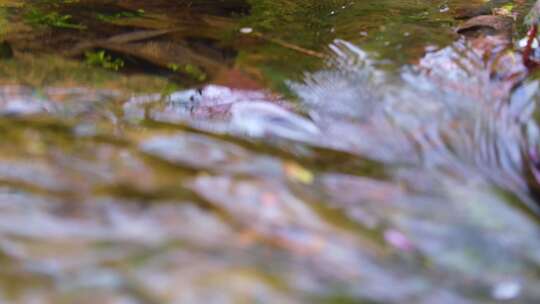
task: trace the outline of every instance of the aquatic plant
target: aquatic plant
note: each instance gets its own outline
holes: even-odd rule
[[[86,29],[86,26],[76,23],[72,21],[72,16],[65,14],[61,14],[57,12],[48,12],[42,11],[36,8],[32,8],[24,15],[25,19],[29,24],[41,26],[48,26],[60,28],[73,29],[81,30]]]
[[[125,65],[124,61],[120,58],[115,58],[113,59],[111,55],[107,54],[104,50],[99,50],[97,51],[89,51],[85,52],[85,62],[90,65],[95,65],[100,66],[106,69],[110,69],[115,71],[119,71]]]

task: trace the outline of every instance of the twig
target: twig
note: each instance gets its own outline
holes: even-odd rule
[[[290,49],[309,56],[324,59],[328,57],[325,54],[312,50],[304,48],[303,47],[286,42],[280,39],[268,37],[259,32],[252,32],[251,35],[261,39],[267,41],[271,42],[285,48]]]

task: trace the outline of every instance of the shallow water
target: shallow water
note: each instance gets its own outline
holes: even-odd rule
[[[0,1],[6,28],[0,78],[0,303],[507,303],[535,303],[540,300],[539,153],[540,131],[537,120],[538,80],[522,66],[521,58],[504,39],[466,39],[456,34],[457,16],[481,5],[462,1],[225,1],[218,3],[211,1],[92,1]]]

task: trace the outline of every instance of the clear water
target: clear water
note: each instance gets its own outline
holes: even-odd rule
[[[456,1],[262,1],[196,1],[190,5],[182,1],[116,1],[42,1],[33,6],[23,1],[0,1],[9,30],[3,35],[15,55],[6,57],[1,64],[0,109],[0,303],[535,303],[540,300],[540,245],[538,168],[540,132],[536,104],[540,94],[538,81],[522,67],[519,54],[501,47],[500,42],[458,38],[454,31],[458,23],[454,18],[461,10],[476,8],[479,4]],[[102,41],[107,36],[190,25],[194,31],[149,38],[151,43],[168,43],[175,46],[155,57],[134,52],[149,46],[146,38],[128,47]],[[91,50],[103,49],[126,63],[119,72],[90,65],[84,55],[67,58],[60,55],[77,47],[75,37],[98,42]],[[84,30],[48,24],[32,24],[26,16],[32,9],[72,16],[68,24],[84,26]],[[163,63],[182,53],[203,71],[180,71]],[[242,27],[261,35],[238,34]],[[175,63],[180,69],[187,68],[179,58]]]

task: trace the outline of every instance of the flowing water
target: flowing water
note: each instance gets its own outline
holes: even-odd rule
[[[462,16],[485,9],[483,1],[382,0],[378,1],[302,0],[147,1],[125,0],[36,1],[0,0],[2,39],[0,53],[0,303],[535,303],[540,302],[540,129],[536,104],[540,99],[538,76],[526,70],[508,38],[518,39],[524,33],[517,25],[513,36],[465,37],[456,34]],[[494,1],[496,6],[518,13],[527,9],[523,1]]]

